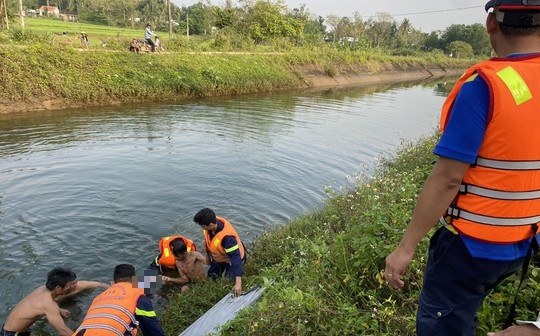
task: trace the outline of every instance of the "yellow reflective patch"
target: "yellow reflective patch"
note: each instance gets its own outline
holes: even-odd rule
[[[148,311],[142,310],[138,308],[136,308],[135,314],[140,316],[151,317],[149,318],[156,317],[156,315],[155,311]]]
[[[220,239],[215,239],[214,244],[214,246],[217,246],[215,247],[219,246],[220,242]]]
[[[232,247],[224,250],[226,251],[224,252],[228,253],[232,252],[240,248],[238,247],[240,246],[236,245]]]
[[[470,82],[477,78],[478,77],[478,73],[477,75],[476,73],[472,75],[464,82]]]
[[[513,68],[509,66],[506,68],[497,72],[498,77],[504,82],[510,91],[516,103],[516,105],[520,105],[533,98],[530,90],[525,82],[519,73]]]
[[[170,252],[169,248],[165,248],[164,251],[164,253],[165,257],[169,257],[170,256]]]

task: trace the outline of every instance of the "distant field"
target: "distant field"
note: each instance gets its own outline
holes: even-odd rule
[[[69,34],[77,34],[84,30],[90,37],[95,36],[127,37],[131,38],[136,37],[144,38],[144,29],[141,28],[135,29],[122,28],[76,22],[68,22],[45,18],[25,18],[25,27],[30,30],[55,34],[55,33],[59,34],[66,32]]]

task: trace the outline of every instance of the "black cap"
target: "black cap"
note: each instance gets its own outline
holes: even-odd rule
[[[540,10],[540,0],[489,0],[485,6],[485,10],[487,11],[491,8],[508,11],[512,10],[513,11],[529,11],[534,10],[532,11]]]
[[[494,13],[497,21],[506,26],[519,28],[536,27],[540,27],[540,0],[490,0],[485,7],[486,11]]]

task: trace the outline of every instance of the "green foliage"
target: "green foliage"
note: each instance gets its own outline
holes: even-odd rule
[[[449,44],[448,49],[449,52],[452,53],[453,57],[458,58],[470,58],[474,55],[473,50],[471,46],[467,43],[462,41],[454,41]]]
[[[423,239],[405,277],[406,287],[398,291],[390,290],[383,281],[384,259],[393,249],[402,236],[410,218],[418,194],[431,169],[435,157],[431,152],[440,135],[434,134],[415,143],[404,142],[396,154],[378,159],[374,175],[368,175],[362,172],[352,177],[353,188],[326,187],[328,198],[322,207],[266,232],[257,238],[250,250],[250,258],[245,269],[246,277],[250,282],[268,286],[267,290],[254,306],[244,310],[222,330],[221,335],[256,335],[273,336],[290,335],[415,335],[415,316],[429,240],[429,236]],[[487,331],[498,330],[505,318],[519,279],[515,276],[502,283],[486,300],[479,313],[480,324],[477,335],[486,335]],[[524,319],[534,319],[540,292],[540,269],[533,264],[528,280],[520,292],[518,315]],[[175,305],[168,314],[175,314],[182,323],[189,324],[182,314],[186,313],[193,322],[196,318],[186,307],[197,306],[201,300],[209,309],[219,298],[206,299],[199,296],[181,298],[182,305],[176,303],[177,297],[170,301]],[[178,334],[186,327],[168,319],[165,323],[172,333]],[[168,323],[174,323],[176,327],[171,329]]]
[[[476,55],[483,56],[489,56],[492,49],[490,44],[488,35],[484,26],[480,24],[466,25],[461,25],[455,24],[447,28],[441,37],[444,47],[447,48],[455,41],[461,41],[469,44]]]

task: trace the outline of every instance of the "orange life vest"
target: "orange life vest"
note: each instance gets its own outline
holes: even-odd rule
[[[454,103],[458,93],[463,84],[479,76],[483,78],[489,87],[490,95],[490,107],[485,135],[479,150],[476,163],[469,168],[463,179],[460,191],[447,211],[447,216],[441,218],[441,223],[446,224],[450,223],[461,234],[486,242],[509,244],[524,241],[533,236],[532,225],[540,222],[540,81],[540,56],[526,56],[507,59],[496,58],[480,63],[467,71],[458,81],[443,106],[441,118],[441,130],[445,129]]]
[[[227,254],[237,249],[240,249],[241,259],[244,259],[245,255],[244,247],[241,240],[233,227],[230,222],[225,219],[220,217],[215,217],[224,224],[223,229],[215,234],[213,238],[211,239],[208,231],[204,230],[204,233],[206,245],[212,256],[214,261],[219,263],[223,262],[228,263],[230,262]],[[226,250],[222,246],[221,242],[225,236],[235,236],[237,243],[237,245]]]
[[[161,238],[159,242],[159,246],[160,256],[157,261],[157,265],[160,266],[175,269],[175,260],[174,255],[170,247],[171,242],[177,239],[182,239],[187,247],[187,251],[196,251],[195,245],[193,241],[180,235],[175,236],[170,236]]]
[[[134,316],[136,309],[137,302],[140,296],[144,295],[144,288],[133,288],[132,283],[124,282],[119,282],[110,287],[94,299],[82,323],[72,336],[75,336],[80,330],[85,329],[84,336],[122,336],[126,334],[136,335],[138,324]]]

